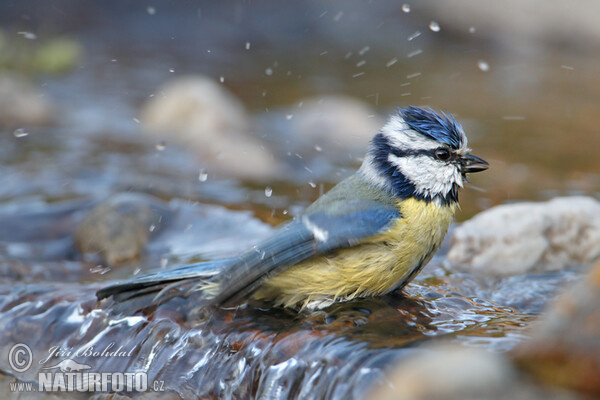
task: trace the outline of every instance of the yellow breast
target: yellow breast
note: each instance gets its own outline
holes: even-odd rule
[[[299,304],[304,307],[311,303],[325,301],[383,294],[405,285],[427,264],[441,243],[454,215],[456,205],[442,206],[413,199],[398,201],[397,206],[402,216],[386,232],[370,238],[354,247],[332,251],[324,255],[315,257],[298,264],[279,274],[272,277],[255,293],[254,297],[272,300],[289,307]]]

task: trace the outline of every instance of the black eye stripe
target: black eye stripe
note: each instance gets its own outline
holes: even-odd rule
[[[441,148],[444,148],[450,152],[450,156],[449,160],[455,159],[455,153],[450,149],[444,147],[440,147],[432,149],[422,149],[416,150],[404,149],[400,149],[395,147],[390,144],[389,139],[380,133],[373,138],[373,143],[378,153],[382,155],[387,154],[392,154],[397,157],[418,156],[427,156],[434,159],[438,159],[434,153]]]
[[[417,156],[427,156],[431,158],[437,159],[435,152],[439,149],[423,150],[425,149],[419,150],[402,150],[391,147],[389,147],[390,153],[398,157]],[[452,158],[452,152],[449,157]]]

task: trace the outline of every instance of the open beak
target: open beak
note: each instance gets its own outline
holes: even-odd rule
[[[469,154],[462,157],[461,162],[461,171],[463,175],[469,173],[473,173],[483,171],[489,169],[489,164],[485,160],[473,155]]]

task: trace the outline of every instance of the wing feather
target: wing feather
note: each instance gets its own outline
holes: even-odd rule
[[[259,288],[264,280],[314,256],[320,255],[335,249],[353,246],[368,238],[384,231],[392,222],[401,217],[397,208],[372,200],[342,200],[328,207],[333,213],[320,210],[309,212],[282,226],[269,238],[235,258],[188,265],[147,275],[116,283],[98,291],[96,296],[100,299],[112,296],[117,301],[126,301],[140,296],[144,296],[174,287],[187,287],[186,293],[203,286],[194,283],[205,282],[214,289],[204,297],[207,304],[218,305],[225,305],[245,297]],[[152,302],[162,302],[171,297],[160,298],[160,294],[154,298]]]

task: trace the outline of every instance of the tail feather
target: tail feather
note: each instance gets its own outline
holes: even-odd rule
[[[111,297],[118,303],[129,302],[148,306],[152,304],[160,304],[171,298],[207,288],[207,294],[213,293],[215,283],[210,282],[211,278],[218,274],[224,266],[230,264],[233,260],[227,259],[223,260],[196,263],[133,278],[129,280],[114,283],[97,291],[96,296],[100,300]]]

